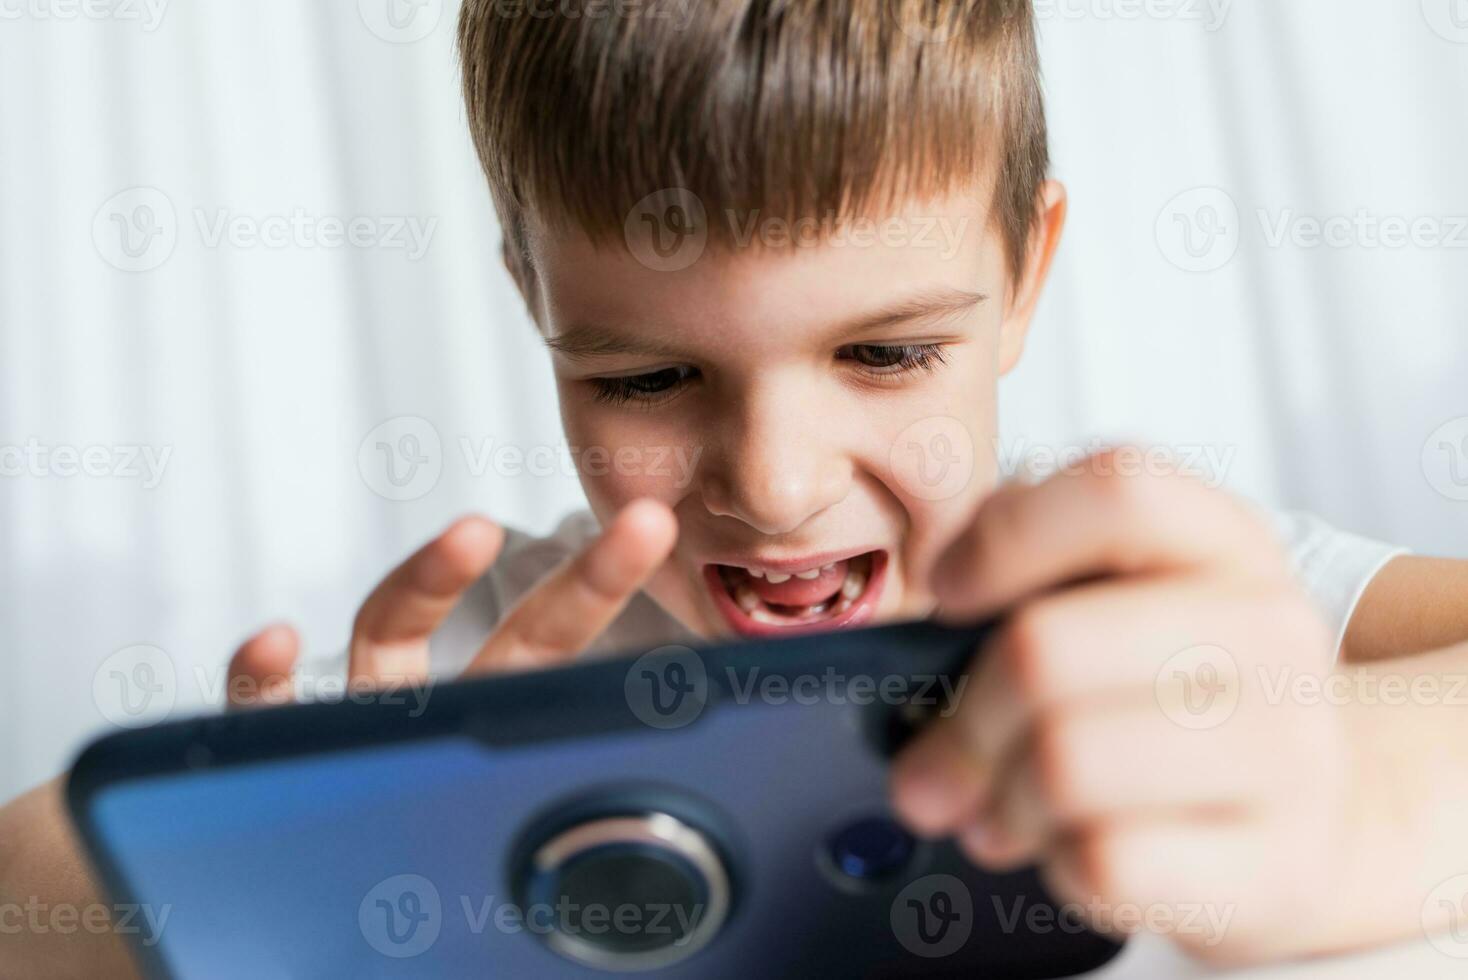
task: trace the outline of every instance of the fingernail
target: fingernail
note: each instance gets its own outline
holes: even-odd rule
[[[278,622],[267,625],[257,635],[258,640],[268,647],[284,646],[290,643],[294,638],[294,628],[287,622]]]
[[[1003,865],[1008,842],[1006,836],[994,822],[992,816],[981,819],[963,830],[959,836],[960,846],[969,854],[982,862],[991,862],[996,865]]]
[[[961,834],[962,843],[978,851],[985,853],[990,853],[998,842],[998,836],[995,830],[988,820],[981,819],[968,827]]]
[[[641,535],[650,531],[666,536],[668,548],[675,542],[678,532],[678,524],[675,516],[667,505],[654,498],[638,498],[624,507],[615,520],[626,524],[640,525],[638,530]]]
[[[940,833],[947,829],[958,804],[953,783],[938,766],[925,763],[909,764],[898,772],[896,782],[902,810],[919,825],[915,829],[931,833]]]

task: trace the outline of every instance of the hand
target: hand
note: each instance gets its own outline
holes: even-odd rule
[[[574,658],[601,634],[669,555],[677,535],[676,520],[664,504],[642,499],[626,506],[595,541],[551,572],[508,613],[480,648],[465,672],[469,674],[550,666]],[[467,517],[458,521],[392,571],[371,593],[356,615],[349,650],[348,682],[355,687],[408,686],[425,682],[429,674],[429,638],[467,591],[495,562],[505,539],[503,529],[483,517]],[[230,704],[281,703],[291,698],[291,674],[301,648],[296,632],[287,625],[266,628],[245,642],[232,657],[229,670]]]
[[[1330,673],[1333,637],[1292,576],[1281,547],[1265,525],[1235,499],[1176,476],[1118,476],[1114,454],[1103,454],[1038,486],[1008,486],[990,497],[936,566],[932,584],[944,618],[968,621],[1004,613],[1001,626],[981,654],[956,712],[919,737],[892,770],[894,805],[906,823],[925,836],[953,836],[977,863],[996,870],[1038,863],[1053,894],[1106,930],[1135,931],[1144,924],[1126,918],[1134,909],[1151,914],[1150,924],[1205,959],[1256,961],[1330,945],[1332,885],[1348,850],[1350,752],[1341,710],[1266,696],[1279,678]],[[1180,688],[1197,680],[1213,684],[1214,702],[1184,699],[1205,692]]]

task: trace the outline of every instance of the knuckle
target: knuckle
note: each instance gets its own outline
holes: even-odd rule
[[[1322,615],[1307,596],[1292,588],[1271,590],[1253,600],[1253,615],[1245,621],[1252,623],[1252,632],[1263,649],[1257,651],[1260,662],[1268,664],[1283,663],[1314,665],[1333,654],[1334,639]]]
[[[1121,518],[1147,517],[1158,502],[1161,480],[1132,465],[1122,450],[1113,450],[1099,461],[1087,474],[1092,492],[1106,512]]]
[[[591,602],[599,604],[614,603],[623,599],[632,578],[592,547],[573,558],[568,569],[569,580],[576,592]]]
[[[1058,628],[1058,618],[1047,604],[1040,602],[1023,607],[1011,615],[1002,629],[998,646],[1000,667],[1026,700],[1038,700],[1045,694],[1049,681],[1048,660],[1053,649]]]
[[[1246,568],[1256,577],[1279,583],[1291,583],[1295,582],[1286,546],[1279,533],[1262,515],[1243,499],[1229,493],[1213,491],[1207,495],[1218,504],[1212,522],[1224,531],[1231,540],[1237,554],[1251,556]]]
[[[1115,901],[1119,898],[1121,877],[1119,850],[1113,837],[1102,828],[1088,828],[1076,833],[1071,854],[1076,882],[1088,899],[1103,899]]]
[[[1084,786],[1079,763],[1083,746],[1083,735],[1077,722],[1061,711],[1046,711],[1037,716],[1032,732],[1032,752],[1036,786],[1042,800],[1060,820],[1080,817],[1084,802]]]

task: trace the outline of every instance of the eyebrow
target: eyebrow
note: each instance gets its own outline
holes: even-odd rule
[[[838,332],[840,337],[854,336],[873,331],[918,322],[940,322],[959,317],[988,302],[987,294],[952,288],[945,288],[925,292],[869,314],[862,315],[846,323]]]
[[[924,292],[846,321],[833,332],[833,343],[877,331],[920,322],[942,322],[966,314],[989,300],[987,294],[952,288],[943,288]],[[572,360],[584,360],[613,356],[635,356],[678,359],[688,359],[690,352],[673,344],[606,327],[583,323],[571,325],[554,337],[545,337],[544,344],[553,352]]]

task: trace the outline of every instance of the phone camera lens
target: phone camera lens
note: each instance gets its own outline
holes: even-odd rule
[[[829,857],[836,870],[853,879],[868,881],[892,876],[907,866],[916,848],[915,838],[892,819],[885,817],[869,817],[844,826],[831,836],[829,843]]]
[[[664,968],[692,956],[716,936],[728,915],[731,897],[730,880],[722,858],[704,833],[664,812],[597,818],[563,830],[534,850],[522,882],[528,925],[562,956],[594,967],[629,972]]]

